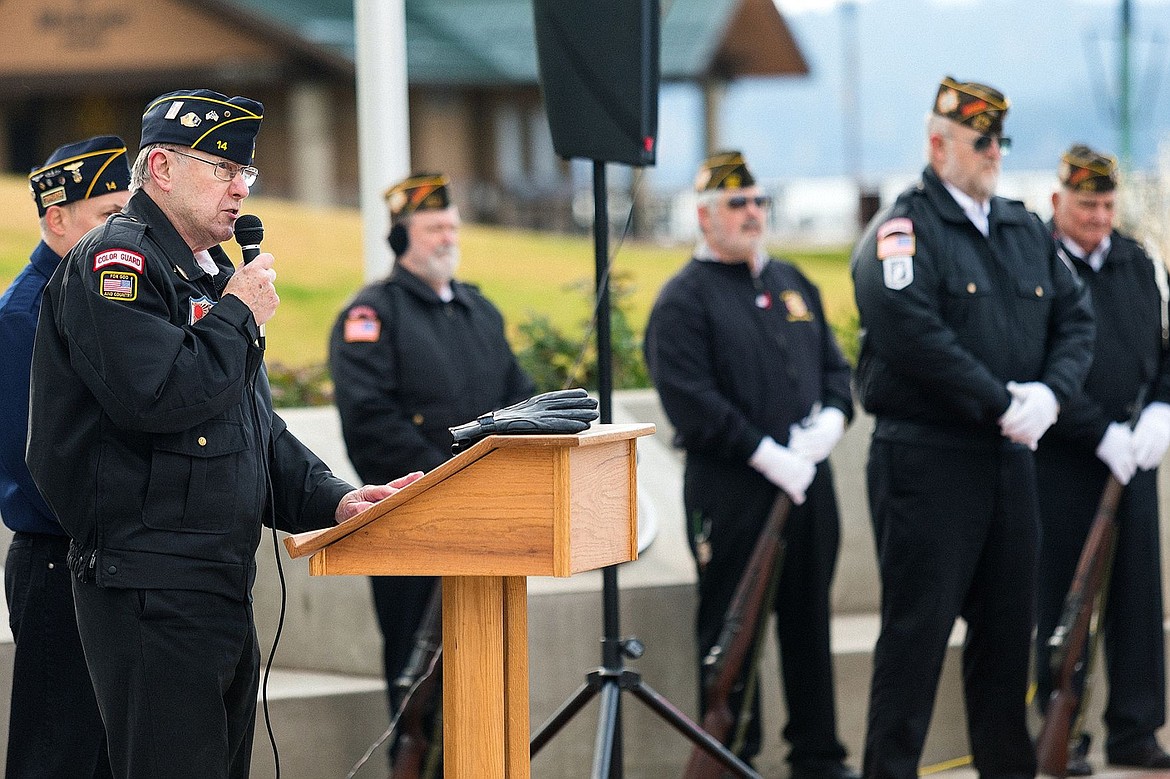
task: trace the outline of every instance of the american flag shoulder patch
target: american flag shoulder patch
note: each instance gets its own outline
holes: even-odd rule
[[[117,271],[103,271],[100,276],[99,293],[102,297],[109,299],[131,301],[136,299],[138,278],[137,274]]]
[[[370,306],[361,305],[352,307],[347,314],[343,327],[343,338],[345,343],[376,342],[380,336],[381,323],[376,311]]]
[[[108,265],[115,264],[128,267],[139,273],[144,272],[145,260],[142,254],[125,249],[110,249],[95,254],[93,268],[95,272]]]

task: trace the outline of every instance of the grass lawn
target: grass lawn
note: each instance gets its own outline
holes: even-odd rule
[[[314,208],[287,201],[257,198],[246,202],[247,210],[261,217],[265,225],[264,249],[275,254],[281,306],[267,328],[268,360],[297,368],[325,362],[329,329],[345,300],[362,284],[361,221],[356,209]],[[593,294],[574,287],[577,283],[592,287],[594,270],[591,236],[567,236],[466,224],[462,234],[461,279],[477,284],[502,310],[511,328],[535,313],[543,314],[567,333],[577,333],[581,322],[589,316]],[[626,240],[613,261],[612,273],[623,278],[632,288],[628,306],[632,326],[640,334],[658,289],[689,257],[690,246],[665,247]],[[0,226],[0,289],[6,288],[25,263],[39,236],[35,208],[24,177],[0,176],[0,208],[10,215]],[[831,321],[841,325],[855,314],[847,260],[848,248],[805,250],[776,246],[773,252],[791,259],[821,288]],[[239,256],[234,242],[225,248],[234,258]]]

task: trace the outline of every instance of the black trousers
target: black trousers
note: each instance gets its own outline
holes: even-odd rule
[[[111,777],[105,735],[78,632],[72,592],[72,576],[66,562],[69,537],[17,532],[9,546],[5,568],[5,590],[15,648],[5,776],[16,779],[75,777]]]
[[[1131,752],[1153,741],[1155,732],[1165,723],[1165,654],[1156,471],[1139,471],[1125,488],[1117,511],[1118,535],[1101,630],[1109,692],[1104,717],[1107,732],[1106,755]],[[1042,711],[1052,692],[1047,642],[1060,619],[1064,602],[1108,474],[1106,466],[1092,454],[1045,447],[1037,457],[1042,524],[1037,605],[1037,702]]]
[[[839,519],[830,466],[827,461],[820,466],[805,503],[790,512],[783,535],[786,542],[774,604],[775,626],[780,656],[780,671],[789,717],[782,736],[790,743],[789,762],[814,770],[842,762],[847,753],[837,736],[833,674],[830,644],[830,593],[840,537]],[[719,638],[726,611],[778,493],[776,488],[751,468],[689,454],[684,481],[684,500],[690,528],[689,539],[695,552],[698,537],[704,536],[712,554],[708,563],[699,566],[699,600],[695,623],[699,666],[700,692],[702,688],[702,660]],[[749,759],[760,751],[762,704],[757,690],[740,755]],[[742,690],[732,701],[733,712],[743,708]]]
[[[930,720],[949,635],[958,616],[967,622],[967,639],[963,651],[963,678],[970,744],[980,777],[1032,777],[1037,767],[1025,718],[1032,627],[1038,516],[1033,455],[1027,449],[1005,442],[1000,447],[967,450],[873,439],[868,461],[868,490],[882,586],[881,611],[882,625],[875,652],[863,772],[870,779],[914,779]]]
[[[111,763],[118,779],[244,779],[249,775],[259,675],[259,658],[251,604],[200,591],[115,589],[74,581],[74,592],[80,633],[108,737]]]

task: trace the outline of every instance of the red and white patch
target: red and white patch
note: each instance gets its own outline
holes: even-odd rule
[[[914,256],[916,246],[915,235],[900,232],[888,235],[878,241],[876,250],[877,258],[881,260],[897,256]]]
[[[144,270],[145,261],[143,255],[124,249],[111,249],[97,253],[94,257],[93,271],[97,271],[107,265],[119,265],[128,267],[141,274]]]
[[[376,311],[371,307],[362,305],[353,307],[348,311],[343,327],[343,338],[346,343],[377,342],[380,336],[381,323]]]
[[[190,299],[190,313],[189,324],[193,325],[204,317],[212,308],[215,303],[205,296]]]
[[[878,227],[876,237],[879,241],[889,235],[899,233],[913,235],[914,231],[911,219],[904,217],[896,217],[888,220]]]

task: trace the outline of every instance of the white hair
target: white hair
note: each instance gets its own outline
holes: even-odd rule
[[[929,111],[925,120],[925,126],[926,130],[924,152],[928,162],[930,159],[930,144],[929,140],[931,136],[936,134],[946,139],[952,138],[952,120]]]
[[[148,159],[152,151],[156,149],[161,149],[172,151],[180,148],[173,144],[163,143],[155,143],[143,147],[139,152],[131,168],[131,174],[128,189],[131,194],[140,190],[149,179]]]

